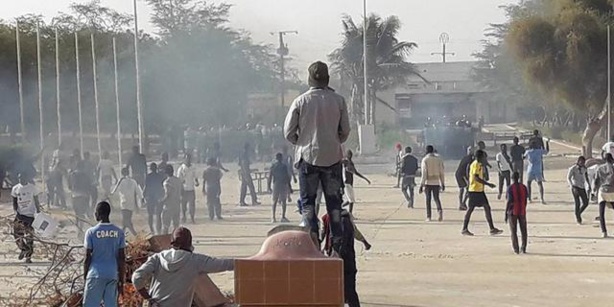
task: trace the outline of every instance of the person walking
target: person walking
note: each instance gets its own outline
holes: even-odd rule
[[[455,172],[455,177],[459,190],[459,210],[463,211],[467,210],[467,205],[468,193],[467,189],[469,181],[468,175],[469,171],[469,167],[474,159],[474,155],[472,149],[468,147],[467,154],[460,161]]]
[[[417,172],[419,168],[418,159],[412,155],[412,148],[408,146],[405,149],[405,155],[402,157],[401,162],[400,171],[402,175],[401,189],[407,203],[407,208],[414,208],[414,191],[416,184],[415,179]]]
[[[126,247],[124,231],[110,222],[111,205],[108,202],[104,201],[97,204],[95,210],[95,216],[98,224],[88,229],[85,235],[84,246],[86,250],[86,254],[84,262],[84,274],[85,284],[83,294],[83,307],[98,307],[103,303],[105,307],[118,307],[118,295],[123,293],[125,274],[125,247]]]
[[[122,177],[117,184],[111,194],[114,195],[119,193],[122,218],[122,229],[124,232],[127,228],[135,237],[138,234],[134,227],[132,219],[133,212],[138,212],[139,205],[143,199],[143,192],[137,182],[133,179],[129,177],[129,169],[124,167],[121,171]]]
[[[591,189],[587,169],[585,165],[586,160],[584,156],[580,156],[575,164],[569,168],[567,176],[567,181],[569,185],[574,199],[575,207],[575,213],[576,221],[580,226],[582,223],[582,219],[581,214],[585,211],[589,204],[588,194],[586,188],[587,184],[590,191]]]
[[[605,212],[607,205],[614,209],[614,156],[610,153],[605,153],[605,164],[601,166],[597,169],[597,179],[601,184],[599,190],[598,196],[599,210],[599,220],[603,238],[607,238],[608,236],[606,224],[605,219]]]
[[[499,180],[499,193],[497,199],[501,199],[504,188],[503,186],[505,183],[505,191],[510,186],[511,182],[512,161],[507,151],[507,144],[500,144],[500,152],[496,154],[496,158]]]
[[[209,219],[213,220],[216,216],[218,220],[223,220],[221,212],[221,203],[220,199],[221,189],[221,179],[223,176],[222,170],[219,168],[219,164],[216,158],[210,157],[207,161],[208,167],[204,170],[203,175],[203,185],[202,192],[206,197],[209,215]]]
[[[535,181],[539,188],[540,198],[542,204],[546,204],[544,199],[543,174],[543,156],[548,153],[547,149],[540,148],[537,141],[532,141],[529,146],[529,150],[526,151],[525,156],[528,160],[527,173],[527,185],[529,196],[529,202],[532,202],[531,196],[532,186],[532,182]]]
[[[115,170],[113,166],[113,162],[111,161],[109,152],[105,151],[102,155],[102,157],[98,165],[96,173],[97,174],[96,178],[99,180],[103,192],[102,199],[107,200],[111,192],[112,186],[118,182],[118,179]]]
[[[291,180],[288,172],[286,163],[283,162],[283,153],[277,153],[275,162],[271,165],[267,182],[268,191],[272,194],[272,223],[276,223],[276,210],[278,202],[280,202],[282,207],[282,217],[281,222],[286,223],[290,221],[286,218],[287,200],[290,191],[289,189]]]
[[[191,224],[195,224],[195,188],[199,186],[198,177],[195,168],[192,164],[192,154],[188,153],[185,157],[185,162],[178,168],[177,172],[177,176],[182,182],[182,188],[183,186],[181,197],[182,203],[181,201],[182,222],[185,223],[187,219],[187,211],[190,215]]]
[[[397,151],[395,157],[395,168],[397,180],[397,182],[395,186],[392,187],[394,188],[399,188],[403,177],[402,176],[401,167],[402,159],[405,154],[403,151],[402,144],[398,143],[394,146]]]
[[[346,199],[346,203],[343,205],[345,208],[346,204],[349,208],[349,212],[353,214],[353,208],[356,201],[355,198],[355,192],[353,187],[354,181],[354,175],[355,175],[364,180],[370,185],[371,181],[359,172],[358,172],[352,159],[353,157],[353,153],[351,150],[347,150],[345,159],[341,161],[343,166],[344,172],[344,188]]]
[[[139,294],[153,307],[192,307],[196,285],[195,281],[200,275],[234,270],[234,259],[218,259],[193,252],[192,235],[189,229],[179,226],[172,234],[171,248],[149,257],[146,262],[137,269],[132,276],[132,281]],[[149,289],[145,288],[149,285]]]
[[[477,150],[475,154],[475,161],[470,166],[469,172],[468,201],[468,208],[466,212],[463,224],[462,234],[466,236],[473,236],[473,233],[470,232],[468,228],[471,216],[476,207],[483,207],[485,212],[485,216],[489,226],[491,235],[497,235],[502,233],[500,229],[495,228],[492,217],[491,209],[488,200],[484,191],[484,185],[488,186],[491,188],[497,187],[485,180],[486,156],[485,152],[481,150]]]
[[[172,165],[167,165],[165,171],[167,177],[163,183],[164,191],[164,197],[160,203],[163,207],[162,216],[163,223],[162,230],[162,234],[168,234],[172,221],[173,229],[179,227],[180,216],[181,212],[181,201],[182,183],[180,179],[174,176],[174,170]]]
[[[82,225],[88,213],[88,204],[92,187],[90,179],[83,170],[83,165],[82,161],[79,161],[70,175],[69,182],[69,188],[71,192],[71,202],[75,215],[79,238],[83,235]]]
[[[148,223],[151,234],[161,235],[162,223],[162,206],[160,202],[164,196],[164,192],[163,183],[166,178],[164,174],[158,171],[158,165],[152,162],[150,165],[150,173],[146,176],[143,194],[148,215]]]
[[[20,252],[18,259],[21,260],[25,258],[25,263],[32,263],[31,259],[34,249],[34,239],[33,241],[34,230],[32,226],[36,214],[40,212],[40,207],[39,196],[41,192],[35,184],[31,182],[31,178],[26,177],[26,175],[18,174],[18,182],[11,190],[13,209],[16,215],[13,224],[13,235]]]
[[[251,151],[249,143],[245,143],[243,152],[239,158],[240,176],[241,183],[240,192],[240,199],[239,206],[248,206],[245,202],[245,198],[247,194],[247,190],[249,189],[252,201],[252,206],[256,205],[260,205],[260,202],[258,201],[256,192],[252,177],[251,176],[251,158],[250,160]]]
[[[341,145],[347,140],[350,132],[349,116],[345,99],[329,87],[329,79],[328,66],[324,63],[318,61],[309,66],[309,90],[295,99],[291,105],[284,122],[284,137],[292,144],[296,146],[296,160],[299,171],[300,201],[302,208],[303,218],[313,238],[318,238],[319,224],[315,208],[318,188],[321,184],[326,202],[326,208],[331,220],[332,248],[338,251],[343,241],[341,219],[342,197],[342,165],[343,153]]]
[[[526,252],[528,237],[527,229],[526,210],[528,195],[527,187],[520,181],[520,174],[517,172],[513,172],[513,183],[507,190],[507,204],[505,221],[509,223],[513,250],[518,255],[521,251],[524,255]],[[520,228],[522,241],[521,247],[519,247],[517,232],[518,227]]]
[[[512,163],[512,172],[518,172],[520,177],[520,182],[524,182],[523,178],[524,172],[524,161],[525,149],[523,145],[519,145],[519,138],[514,136],[513,140],[513,144],[510,148],[510,155]]]
[[[427,145],[426,150],[426,156],[422,159],[421,166],[422,171],[421,184],[419,191],[419,193],[425,192],[426,200],[426,222],[431,222],[431,204],[433,198],[437,207],[438,217],[438,221],[443,221],[443,211],[440,199],[440,191],[445,191],[445,174],[443,161],[435,152],[433,145]]]

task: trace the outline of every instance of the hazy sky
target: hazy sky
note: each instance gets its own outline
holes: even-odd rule
[[[291,55],[295,59],[292,65],[302,70],[312,61],[326,59],[326,55],[337,46],[341,38],[341,28],[340,19],[343,14],[349,14],[357,20],[362,16],[362,0],[225,0],[234,5],[231,13],[231,26],[249,31],[256,42],[277,44],[278,38],[269,33],[282,30],[297,30],[300,34],[285,36]],[[505,20],[501,5],[519,2],[516,0],[368,0],[368,10],[383,16],[398,15],[404,25],[398,39],[415,42],[420,46],[409,60],[415,62],[441,61],[441,56],[432,56],[431,52],[440,52],[441,46],[438,40],[440,33],[445,32],[450,34],[449,52],[456,52],[455,56],[449,57],[449,61],[457,61],[472,60],[471,53],[480,50],[480,41],[489,23],[501,22]],[[31,13],[42,14],[48,17],[54,16],[58,11],[66,11],[70,2],[88,2],[79,0],[2,0],[3,4],[0,13],[0,18],[7,19],[24,14]],[[132,12],[132,0],[101,0],[102,4],[123,12]],[[153,31],[149,23],[149,10],[143,1],[139,1],[139,25],[146,30]]]

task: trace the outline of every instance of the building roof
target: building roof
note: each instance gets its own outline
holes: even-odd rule
[[[473,69],[477,62],[473,61],[466,61],[462,62],[450,62],[444,63],[440,62],[424,63],[414,63],[416,69],[424,79],[429,82],[425,82],[422,78],[415,76],[409,76],[408,82],[405,86],[401,86],[396,90],[397,94],[402,93],[412,94],[431,93],[462,93],[487,92],[488,90],[472,79]]]

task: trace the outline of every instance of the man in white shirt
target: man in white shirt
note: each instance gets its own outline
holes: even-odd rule
[[[100,180],[101,186],[103,190],[103,195],[101,199],[107,200],[111,192],[111,190],[113,183],[113,179],[117,183],[118,181],[115,170],[114,171],[113,163],[110,159],[109,151],[105,151],[102,155],[102,159],[99,162],[97,170],[98,179]]]
[[[498,199],[501,199],[503,190],[503,186],[504,182],[506,187],[505,192],[511,183],[511,177],[512,163],[511,158],[508,154],[506,144],[500,144],[500,152],[496,154],[496,159],[498,170],[499,178],[499,182],[498,189],[499,187]]]
[[[121,170],[122,177],[112,192],[112,194],[119,193],[122,216],[122,230],[125,231],[129,229],[133,235],[137,236],[137,232],[134,227],[132,220],[133,211],[138,211],[139,204],[143,202],[143,194],[142,190],[136,181],[129,177],[129,169],[126,167]]]
[[[182,200],[182,222],[185,223],[187,218],[186,216],[186,212],[189,206],[189,212],[193,225],[195,222],[195,187],[199,187],[198,177],[196,173],[195,167],[191,163],[192,155],[187,153],[185,161],[177,170],[177,177],[182,181],[183,187],[181,198]]]
[[[13,208],[16,214],[16,217],[13,226],[14,237],[17,245],[21,251],[19,256],[19,260],[26,258],[25,263],[32,263],[31,258],[33,251],[33,241],[32,237],[34,230],[32,226],[35,214],[40,213],[40,205],[38,197],[41,192],[33,183],[30,183],[31,178],[26,178],[20,174],[18,177],[19,183],[12,188],[11,195],[13,199]]]
[[[427,222],[431,222],[431,199],[433,198],[436,204],[438,213],[438,221],[443,221],[443,211],[439,195],[441,191],[445,191],[445,177],[443,160],[437,154],[436,156],[434,148],[431,144],[426,147],[426,155],[423,159],[421,165],[422,172],[421,183],[419,193],[425,192],[426,200]]]
[[[614,136],[611,136],[610,141],[604,144],[602,148],[601,155],[604,160],[605,160],[605,155],[608,153],[612,153],[610,154],[614,155]]]

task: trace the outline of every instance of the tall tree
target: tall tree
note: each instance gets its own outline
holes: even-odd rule
[[[372,13],[367,20],[367,53],[368,85],[369,101],[373,102],[370,107],[365,105],[363,100],[364,86],[364,66],[363,47],[364,27],[356,25],[351,17],[346,15],[342,19],[343,33],[343,39],[340,47],[335,50],[329,55],[334,73],[338,74],[342,83],[348,86],[351,98],[351,113],[355,120],[364,123],[366,111],[368,114],[367,119],[369,124],[376,124],[375,104],[379,103],[395,111],[397,110],[389,103],[378,97],[379,92],[404,83],[408,77],[413,75],[420,76],[414,65],[408,61],[408,57],[417,46],[414,42],[399,41],[398,34],[401,27],[401,22],[397,16],[389,16],[384,19]]]
[[[613,8],[608,0],[525,0],[513,8],[517,14],[511,16],[509,32],[506,37],[507,43],[521,66],[528,81],[537,85],[546,96],[556,97],[557,102],[562,102],[568,107],[585,115],[588,119],[583,138],[584,155],[590,156],[592,152],[592,143],[595,135],[602,127],[607,116],[605,101],[607,96],[607,56],[606,24],[611,23]]]

